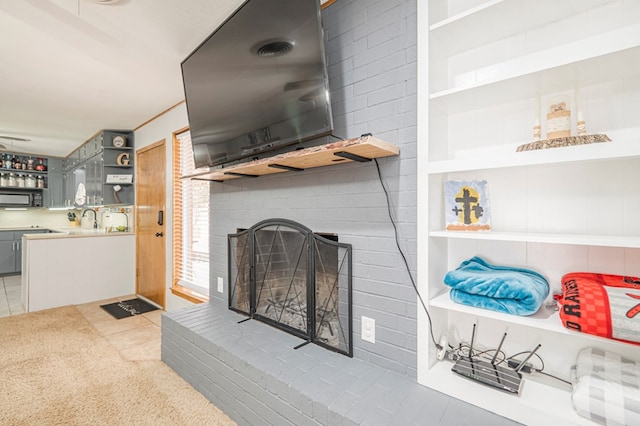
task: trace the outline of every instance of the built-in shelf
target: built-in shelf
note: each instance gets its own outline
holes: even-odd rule
[[[454,54],[484,45],[519,32],[525,32],[551,21],[559,20],[611,2],[616,0],[582,0],[578,2],[565,2],[554,0],[491,0],[438,21],[430,25],[431,35],[444,45],[449,55]],[[473,33],[473,38],[467,35]]]
[[[636,59],[640,53],[640,23],[567,44],[517,57],[505,62],[469,71],[468,76],[452,76],[453,86],[441,90],[437,89],[430,94],[433,105],[450,113],[467,111],[491,105],[496,105],[524,98],[532,98],[541,93],[551,93],[573,87],[584,87],[604,81],[637,75],[640,70],[640,65]],[[466,83],[455,84],[457,79]]]
[[[442,238],[484,240],[536,243],[559,244],[589,246],[611,247],[634,248],[640,248],[640,238],[636,236],[585,235],[569,234],[537,233],[515,232],[503,232],[487,231],[489,232],[453,231],[440,230],[438,231],[430,231],[428,236]]]
[[[486,309],[469,306],[453,302],[450,297],[448,291],[445,292],[429,300],[429,307],[444,309],[450,312],[455,312],[482,318],[501,321],[505,323],[524,326],[535,329],[551,332],[562,335],[572,336],[594,344],[605,342],[609,344],[628,345],[630,344],[613,340],[593,335],[571,331],[563,326],[559,317],[558,311],[543,305],[534,315],[525,316],[513,315]]]
[[[528,413],[530,417],[540,419],[539,422],[528,424],[594,425],[591,421],[577,415],[572,407],[570,387],[548,383],[547,379],[539,374],[528,374],[524,377],[520,395],[516,396],[508,393],[491,390],[486,386],[458,375],[451,371],[452,363],[447,361],[440,361],[431,367],[425,377],[431,388],[481,407],[492,412],[497,412],[510,418],[517,418],[521,416],[523,411]]]
[[[512,315],[490,310],[473,307],[453,302],[450,297],[448,291],[434,298],[429,301],[430,306],[481,317],[506,321],[512,324],[523,325],[560,333],[570,333],[572,332],[563,327],[557,311],[548,309],[543,306],[540,310],[533,315],[527,316]]]
[[[350,139],[290,152],[267,158],[252,161],[224,168],[212,169],[181,177],[199,180],[223,181],[245,177],[256,177],[278,173],[298,171],[319,167],[346,163],[356,161],[368,161],[372,159],[399,155],[399,148],[393,145],[372,136],[363,136],[358,138]]]
[[[560,2],[553,0],[428,0],[428,7],[418,11],[418,62],[428,64],[418,72],[418,136],[418,191],[418,287],[431,314],[418,317],[418,382],[525,424],[591,424],[576,414],[571,399],[571,387],[557,380],[542,381],[527,374],[520,395],[507,395],[452,373],[450,362],[437,361],[438,354],[428,332],[432,327],[435,341],[445,338],[454,346],[469,341],[472,324],[478,324],[477,346],[495,350],[504,330],[510,333],[503,349],[509,355],[541,345],[540,356],[548,373],[567,381],[579,350],[590,346],[638,359],[636,345],[565,329],[550,294],[536,315],[520,316],[454,303],[442,278],[462,260],[474,256],[487,257],[498,264],[525,266],[548,276],[551,292],[561,291],[560,278],[566,273],[580,271],[637,275],[640,252],[640,228],[633,212],[640,200],[627,182],[636,182],[640,149],[640,126],[630,112],[637,103],[640,71],[640,3],[621,0],[589,0]],[[486,180],[490,186],[489,202],[492,231],[445,231],[447,197],[445,180]],[[549,121],[544,119],[549,107],[562,96],[571,113],[571,136],[578,135],[577,116],[586,116],[588,132],[607,135],[612,141],[520,152],[518,146],[533,142],[533,123],[539,119],[543,136],[549,133]]]
[[[0,172],[5,173],[24,174],[37,175],[41,175],[45,176],[49,173],[46,171],[26,170],[22,169],[18,170],[19,169],[10,169],[0,168]]]
[[[111,146],[104,146],[103,149],[106,150],[113,150],[120,151],[129,150],[133,150],[134,148],[129,146],[121,147],[120,148]]]
[[[621,138],[606,142],[520,152],[515,152],[518,144],[489,147],[473,152],[461,153],[465,157],[455,159],[429,162],[426,167],[427,173],[436,174],[465,171],[493,169],[554,164],[625,159],[636,157],[640,157],[640,142],[637,138],[629,139]]]
[[[23,186],[24,187],[12,186],[0,186],[0,189],[4,190],[20,192],[29,191],[43,192],[41,191],[48,188],[44,187],[46,188],[29,187]]]

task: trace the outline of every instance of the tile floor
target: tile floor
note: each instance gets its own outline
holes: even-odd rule
[[[79,305],[76,307],[96,329],[101,334],[118,350],[125,359],[133,361],[142,360],[160,359],[161,351],[161,316],[164,311],[158,310],[135,316],[118,320],[99,307],[101,305],[134,298],[136,295],[126,295],[122,297]],[[0,317],[15,315],[25,313],[21,301],[21,276],[0,276]]]
[[[0,317],[3,317],[20,314],[25,312],[21,302],[21,275],[14,275],[12,276],[8,276],[0,277]]]

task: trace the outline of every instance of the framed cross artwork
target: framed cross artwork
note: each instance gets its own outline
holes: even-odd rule
[[[445,200],[445,211],[446,229],[452,231],[487,231],[491,229],[489,198],[488,193],[487,181],[483,180],[474,180],[470,181],[458,180],[446,180],[444,192]]]

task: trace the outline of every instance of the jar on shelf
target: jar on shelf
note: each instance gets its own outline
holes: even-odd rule
[[[17,174],[16,177],[16,181],[17,185],[16,186],[20,188],[24,188],[25,186],[25,175],[21,174]]]
[[[25,176],[25,187],[28,188],[36,188],[36,178],[34,175],[30,175],[30,174]]]
[[[34,161],[32,157],[29,157],[27,160],[27,165],[26,169],[29,170],[34,170]]]
[[[8,174],[6,173],[0,173],[0,187],[4,187],[8,186]]]
[[[46,188],[45,187],[45,181],[43,176],[37,176],[36,181],[36,187],[42,189]]]
[[[36,165],[35,166],[35,170],[38,171],[46,171],[46,166],[44,163],[43,158],[38,158],[38,161]]]
[[[8,187],[13,187],[17,186],[16,175],[13,173],[9,173],[7,179]]]

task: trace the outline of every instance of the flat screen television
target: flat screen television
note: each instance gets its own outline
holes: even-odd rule
[[[196,168],[219,166],[271,155],[285,147],[295,149],[294,144],[330,134],[333,126],[319,0],[247,0],[181,63],[187,110]]]

